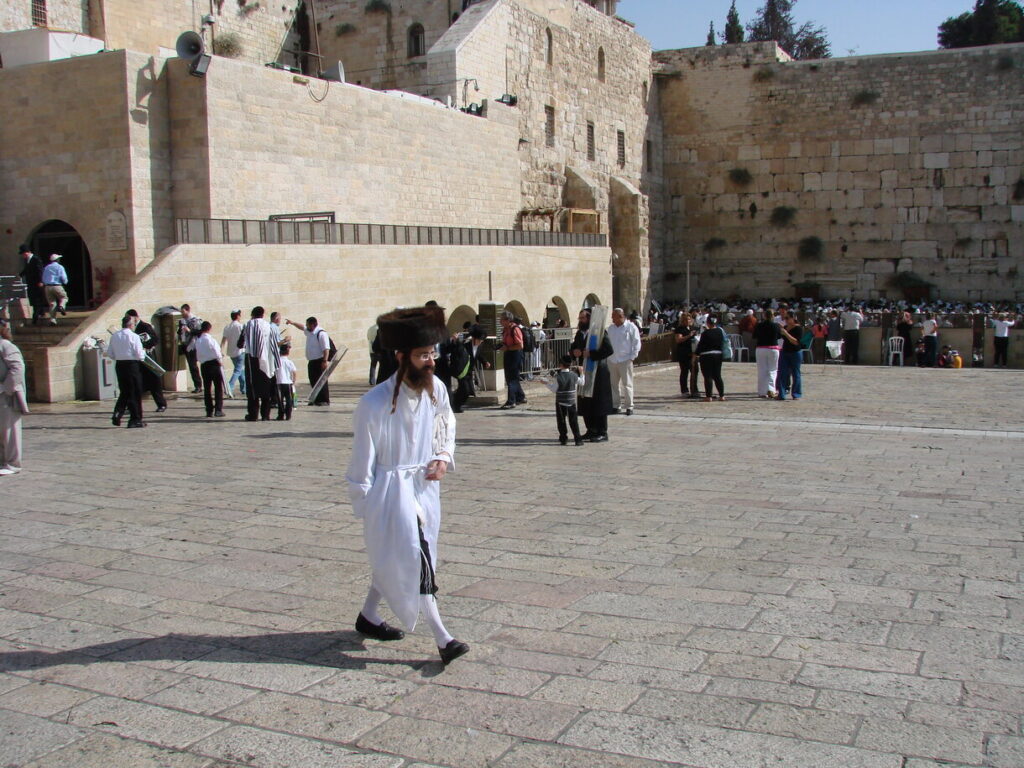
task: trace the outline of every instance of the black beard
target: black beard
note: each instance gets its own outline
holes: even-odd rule
[[[581,321],[578,324],[578,330],[586,332],[589,328],[589,322],[585,322]]]
[[[410,365],[405,374],[405,382],[413,389],[419,391],[426,391],[432,387],[434,370],[434,365],[426,365],[422,368],[417,368]]]

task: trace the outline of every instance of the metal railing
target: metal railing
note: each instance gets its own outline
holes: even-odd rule
[[[599,234],[428,226],[340,223],[324,221],[214,219],[176,219],[176,244],[295,244],[489,246],[588,247],[607,247],[607,235]]]

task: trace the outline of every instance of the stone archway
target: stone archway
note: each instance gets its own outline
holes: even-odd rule
[[[447,322],[447,327],[449,334],[461,333],[463,327],[466,322],[472,323],[476,320],[477,313],[475,309],[467,305],[460,305],[450,312]]]
[[[564,321],[567,326],[571,325],[574,318],[571,317],[567,304],[560,296],[553,296],[547,308],[545,325],[548,327],[556,327],[558,319]]]
[[[602,303],[599,298],[596,294],[591,293],[587,295],[587,296],[584,300],[581,309],[589,309],[594,306],[600,305]]]
[[[78,310],[91,308],[93,299],[93,276],[90,253],[85,241],[73,226],[63,220],[51,219],[36,228],[29,239],[30,245],[45,265],[49,260],[50,254],[57,253],[63,257],[61,261],[68,275],[68,308]]]
[[[513,313],[517,317],[526,325],[530,325],[530,319],[524,305],[520,302],[516,300],[512,300],[505,303],[504,309]]]

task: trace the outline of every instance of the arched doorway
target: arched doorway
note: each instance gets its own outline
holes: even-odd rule
[[[571,317],[566,302],[559,296],[554,296],[546,309],[546,321],[545,325],[548,327],[556,327],[558,320],[564,321],[568,327],[576,319]]]
[[[46,222],[36,229],[30,239],[31,248],[44,264],[48,263],[51,254],[56,253],[63,257],[61,261],[68,275],[68,283],[67,288],[69,309],[81,310],[90,308],[93,297],[93,276],[89,251],[83,239],[71,225],[64,221],[54,219]]]
[[[472,323],[476,320],[477,312],[473,308],[467,305],[460,305],[450,312],[448,319],[447,327],[450,334],[462,332],[463,326],[466,322]]]
[[[522,321],[526,325],[530,325],[530,319],[523,304],[515,299],[506,303],[504,309],[511,312]]]
[[[601,303],[600,299],[598,298],[596,294],[590,293],[592,294],[588,294],[583,303],[582,309],[589,309],[594,306],[600,305]]]

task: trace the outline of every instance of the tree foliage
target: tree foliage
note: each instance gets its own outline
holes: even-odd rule
[[[792,58],[800,60],[827,58],[831,56],[831,45],[827,38],[827,32],[824,27],[807,22],[795,28],[792,9],[797,0],[765,0],[765,5],[755,13],[755,19],[747,25],[748,41],[776,41]]]
[[[716,46],[716,37],[714,29],[714,25],[713,20],[710,24],[709,30],[706,42],[706,46],[711,47]]]
[[[958,48],[1024,41],[1024,10],[1016,0],[976,0],[974,10],[947,19],[938,27],[938,42],[940,48]]]
[[[739,15],[736,8],[734,0],[727,15],[724,33],[724,42],[728,44],[744,43],[744,29],[740,21]]]

